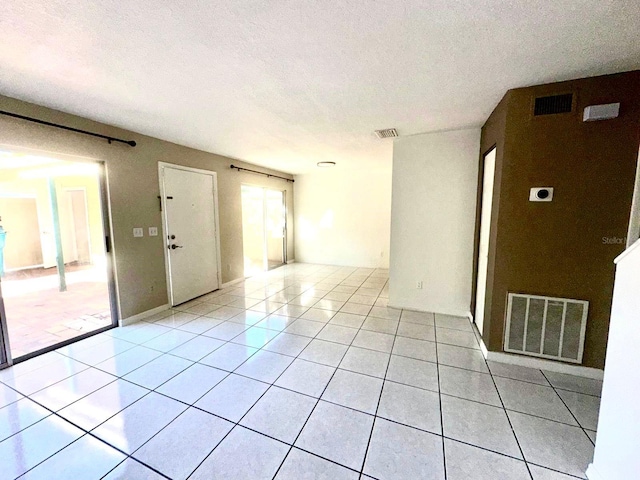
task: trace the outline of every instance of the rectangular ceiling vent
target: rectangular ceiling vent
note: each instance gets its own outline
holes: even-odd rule
[[[539,97],[535,99],[534,116],[548,115],[566,113],[570,113],[572,110],[573,98],[573,94],[569,93],[570,94],[555,95],[551,96]]]
[[[375,129],[375,133],[377,137],[381,139],[388,138],[398,137],[397,129],[393,128],[388,128],[390,129],[376,130]]]

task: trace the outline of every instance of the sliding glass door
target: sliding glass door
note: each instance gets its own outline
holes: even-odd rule
[[[9,344],[11,359],[18,360],[29,357],[113,326],[117,319],[112,313],[113,288],[109,256],[105,240],[108,229],[107,224],[104,168],[101,163],[75,162],[11,151],[0,151],[0,276],[1,298],[4,305],[3,322],[4,342]]]
[[[286,223],[285,192],[247,185],[241,185],[242,204],[243,232],[244,276],[250,276],[284,264],[286,260]]]

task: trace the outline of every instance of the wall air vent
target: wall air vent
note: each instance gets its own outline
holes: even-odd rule
[[[553,114],[568,113],[572,112],[573,94],[566,94],[542,97],[535,98],[534,116],[549,115]]]
[[[388,128],[390,129],[376,130],[374,132],[377,137],[381,139],[388,138],[398,137],[397,129],[393,128]]]
[[[522,294],[508,293],[506,331],[504,341],[504,351],[575,363],[582,363],[586,324],[589,303],[587,301]]]

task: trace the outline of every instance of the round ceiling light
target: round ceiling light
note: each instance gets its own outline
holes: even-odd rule
[[[317,163],[317,166],[323,168],[332,167],[336,165],[336,162],[328,161],[322,161]]]

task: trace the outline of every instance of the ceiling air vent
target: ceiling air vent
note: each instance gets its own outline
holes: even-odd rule
[[[397,129],[393,128],[388,128],[390,129],[376,130],[374,132],[377,137],[381,139],[386,138],[398,137]]]
[[[566,94],[542,97],[535,98],[534,116],[549,115],[553,114],[568,113],[572,112],[573,94]]]

